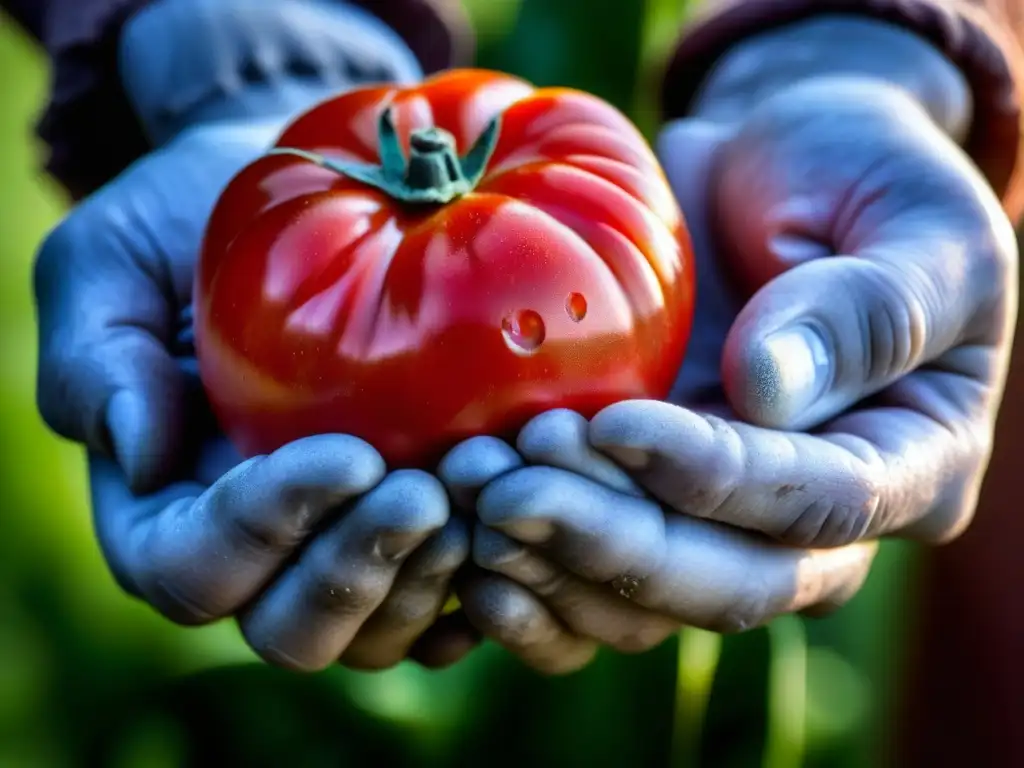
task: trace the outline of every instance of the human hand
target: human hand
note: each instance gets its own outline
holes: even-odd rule
[[[394,36],[346,15],[337,24],[327,6],[291,4],[287,14],[274,4],[256,5],[261,15],[247,16],[243,39],[216,52],[214,64],[227,65],[224,52],[246,54],[252,41],[270,61],[286,65],[304,26],[315,25],[313,56],[336,64],[345,76],[295,79],[284,75],[181,109],[199,89],[196,82],[176,82],[174,43],[208,22],[230,38],[238,9],[219,0],[199,15],[190,14],[191,2],[154,3],[136,17],[124,34],[128,91],[157,148],[72,211],[48,238],[38,258],[35,281],[40,327],[39,407],[53,429],[88,446],[96,532],[117,582],[177,622],[196,624],[236,615],[249,644],[268,661],[300,669],[317,669],[339,660],[353,666],[378,668],[398,663],[442,609],[451,575],[468,554],[468,535],[462,523],[450,520],[446,493],[436,479],[422,472],[385,472],[384,462],[370,445],[349,436],[327,435],[291,443],[271,455],[242,462],[215,428],[199,386],[191,342],[190,300],[195,260],[205,223],[221,189],[238,170],[265,151],[291,115],[355,79],[410,80],[417,74],[407,52],[385,59]],[[347,61],[354,26],[359,49],[372,52],[368,60]],[[191,60],[188,75],[199,77],[203,63]]]
[[[470,497],[479,490],[473,560],[486,574],[459,587],[463,606],[482,631],[544,671],[566,671],[586,662],[598,641],[628,651],[655,645],[681,623],[726,631],[756,626],[783,612],[829,610],[854,595],[867,574],[877,538],[894,534],[936,544],[957,536],[969,522],[984,471],[1005,373],[1016,307],[1016,252],[1012,229],[983,178],[931,116],[907,92],[870,77],[831,75],[781,87],[733,123],[723,107],[713,121],[697,118],[671,125],[660,139],[659,152],[692,229],[698,260],[698,313],[686,364],[668,403],[636,401],[614,405],[587,422],[577,415],[558,411],[538,418],[519,435],[518,454],[487,437],[464,443],[447,460],[441,478]],[[946,114],[950,129],[965,123],[962,115]]]

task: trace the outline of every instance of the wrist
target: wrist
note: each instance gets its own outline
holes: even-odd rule
[[[399,37],[373,15],[339,0],[154,0],[126,21],[119,42],[119,67],[124,91],[151,143],[161,145],[186,128],[201,123],[232,119],[278,119],[283,121],[333,93],[373,82],[413,82],[423,75],[415,58]]]
[[[958,68],[925,39],[888,23],[852,16],[826,15],[749,38],[722,57],[703,83],[694,105],[694,113],[718,121],[739,121],[757,104],[782,90],[806,81],[830,77],[855,77],[862,80],[877,80],[885,89],[900,88],[921,105],[934,121],[956,140],[961,141],[967,136],[972,118],[972,96],[967,81]]]

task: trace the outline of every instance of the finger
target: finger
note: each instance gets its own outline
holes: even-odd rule
[[[453,613],[443,615],[418,638],[409,651],[409,658],[430,669],[442,669],[457,663],[479,646],[483,636],[471,623],[463,610],[459,609]]]
[[[240,618],[241,629],[252,648],[265,660],[284,667],[306,671],[326,668],[340,657],[361,627],[385,600],[403,564],[410,554],[447,523],[449,511],[444,489],[432,475],[416,470],[398,470],[388,475],[378,486],[357,501],[340,519],[311,542],[293,565],[274,582]]]
[[[92,450],[114,458],[126,473],[130,486],[141,492],[155,488],[154,478],[163,475],[183,437],[183,377],[168,350],[172,340],[174,307],[163,286],[142,268],[130,262],[105,271],[78,253],[86,242],[91,251],[116,248],[115,242],[96,242],[96,232],[78,227],[73,219],[49,236],[37,260],[34,280],[39,319],[40,347],[37,400],[40,413],[49,426],[60,435],[86,444]]]
[[[709,416],[657,401],[628,401],[611,406],[595,416],[590,425],[590,441],[631,473],[654,496],[679,513],[758,531],[790,544],[823,546],[851,542],[880,529],[882,522],[876,518],[879,490],[883,482],[881,465],[865,461],[841,447],[812,436],[764,429]]]
[[[582,476],[553,467],[531,466],[501,476],[484,488],[477,502],[479,521],[518,541],[539,548],[555,562],[592,581],[627,584],[648,574],[665,554],[665,520],[661,509],[652,501],[617,492]]]
[[[587,477],[614,490],[641,497],[642,492],[629,476],[613,462],[593,448],[587,440],[589,424],[582,415],[568,409],[556,409],[537,416],[525,425],[517,437],[517,447],[519,454],[532,464],[556,467]]]
[[[595,557],[611,565],[608,542],[580,531],[581,526],[562,529],[561,536],[525,540],[514,525],[504,526],[509,536],[540,550],[547,559],[590,582],[606,582],[603,586],[640,607],[683,624],[719,631],[738,631],[763,624],[777,615],[840,603],[858,590],[869,569],[877,545],[865,543],[825,550],[786,547],[737,528],[670,513],[664,517],[663,539],[640,566],[626,560],[603,572],[593,567]],[[549,489],[555,482],[573,490],[559,496],[559,517],[569,520],[593,519],[592,530],[602,530],[601,520],[626,503],[640,500],[602,488],[591,480],[549,477],[536,481]],[[496,553],[478,552],[479,548],[502,546],[490,538],[474,546],[474,561],[490,564],[519,560],[520,576],[531,583],[548,606],[572,628],[582,627],[556,609],[549,596],[570,588],[562,574],[535,561],[524,561],[519,553],[506,547]],[[531,480],[514,480],[532,471],[529,467],[495,481],[481,496],[481,520],[492,492],[501,494],[507,518],[534,517],[533,492],[522,488]],[[592,631],[609,632],[597,616],[583,616],[583,605],[577,605],[576,622],[588,621]],[[593,489],[620,496],[618,500],[594,494]],[[565,593],[557,599],[571,605],[573,597]],[[665,624],[652,629],[652,638]],[[617,571],[625,575],[610,578]]]
[[[478,525],[474,534],[473,561],[484,570],[503,575],[528,589],[543,600],[544,604],[576,635],[592,639],[625,653],[643,652],[658,645],[680,628],[678,622],[639,606],[606,584],[587,581],[548,561],[537,552],[485,526]],[[626,585],[620,585],[622,592],[629,595]]]
[[[464,511],[473,511],[478,492],[493,479],[522,465],[522,459],[511,446],[496,437],[480,436],[464,441],[448,452],[439,464],[437,475],[445,485],[455,505]]]
[[[764,285],[738,316],[725,345],[722,368],[727,395],[743,418],[769,427],[799,429],[817,425],[924,364],[934,362],[959,344],[995,347],[1009,333],[1007,284],[1014,279],[1016,249],[1013,231],[996,198],[966,157],[914,101],[898,90],[840,80],[801,86],[762,105],[722,151],[714,200],[721,250],[733,258],[734,271]],[[828,108],[829,124],[857,125],[857,131],[837,132],[822,127],[821,113]]]
[[[987,455],[984,434],[976,428],[982,398],[962,405],[960,414],[946,403],[929,405],[929,391],[949,376],[921,371],[892,387],[877,407],[854,412],[835,421],[819,434],[784,432],[727,420],[656,401],[625,401],[609,407],[591,419],[589,441],[623,467],[652,494],[677,512],[757,531],[790,545],[824,547],[895,534],[931,541],[945,540],[962,530],[969,519],[981,464]]]
[[[876,542],[865,542],[827,550],[816,550],[785,547],[727,526],[674,515],[667,522],[669,556],[658,571],[639,584],[631,597],[639,604],[675,618],[684,624],[720,632],[737,632],[764,625],[779,615],[838,606],[857,593],[866,578],[877,549]]]
[[[175,621],[190,624],[205,623],[231,614],[255,595],[317,525],[325,520],[344,502],[369,490],[384,476],[384,461],[367,443],[354,437],[327,435],[296,441],[267,456],[256,457],[239,465],[208,489],[193,483],[176,484],[150,496],[134,497],[126,485],[123,473],[109,459],[93,456],[89,462],[97,534],[116,578],[132,593],[138,595]]]
[[[557,620],[538,597],[525,588],[501,576],[484,572],[475,573],[459,583],[458,595],[466,616],[483,635],[497,643],[516,656],[529,666],[543,673],[553,675],[566,674],[580,669],[592,660],[598,648],[593,641],[575,636]]]
[[[470,551],[469,525],[460,518],[451,518],[442,530],[430,538],[405,561],[384,601],[366,621],[341,656],[341,663],[351,668],[370,669],[390,668],[405,659],[414,643],[439,617],[450,594],[451,582],[456,572],[468,559]]]

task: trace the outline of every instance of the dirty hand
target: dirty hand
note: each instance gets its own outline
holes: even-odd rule
[[[191,345],[189,305],[195,261],[205,223],[221,189],[238,170],[265,151],[289,117],[338,90],[363,81],[416,80],[419,67],[397,37],[377,21],[346,6],[315,3],[234,3],[223,0],[160,0],[135,15],[122,33],[121,56],[126,91],[156,148],[76,207],[46,240],[38,259],[35,284],[40,324],[39,407],[55,431],[88,446],[96,535],[119,584],[176,622],[196,624],[236,616],[250,645],[268,661],[298,669],[317,669],[339,661],[352,666],[379,668],[399,663],[441,610],[452,574],[468,555],[468,529],[450,518],[445,488],[431,474],[409,471],[388,473],[375,448],[349,435],[325,435],[291,443],[272,454],[242,462],[215,428],[199,384]],[[251,66],[271,69],[233,80],[225,76],[246,66],[256,50],[264,57]],[[219,47],[195,45],[195,35],[219,40]]]
[[[563,410],[541,415],[520,432],[516,449],[487,436],[463,443],[446,458],[440,473],[454,498],[476,509],[472,572],[459,585],[464,611],[478,629],[543,671],[564,673],[587,662],[598,644],[635,652],[657,644],[682,624],[729,632],[755,627],[784,612],[829,610],[855,595],[867,574],[880,536],[899,536],[941,544],[968,526],[988,459],[1016,313],[1016,249],[1013,230],[989,186],[956,143],[970,124],[970,99],[961,75],[922,39],[875,22],[824,18],[752,39],[723,60],[692,117],[666,127],[658,151],[692,229],[698,260],[698,314],[687,358],[669,402],[629,401],[610,406],[590,420]]]

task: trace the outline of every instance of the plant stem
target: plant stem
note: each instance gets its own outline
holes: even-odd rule
[[[700,0],[645,0],[645,9],[641,33],[640,60],[638,64],[631,115],[643,134],[650,139],[654,137],[661,122],[659,106],[660,73],[682,28],[687,15],[698,4]]]
[[[807,644],[805,629],[801,619],[791,614],[777,619],[768,626],[771,655],[768,694],[768,732],[763,764],[764,768],[799,768],[803,761],[806,748]]]
[[[691,768],[699,765],[702,730],[718,663],[720,658],[722,639],[719,634],[685,626],[679,633],[678,642],[676,687],[670,764],[674,768]]]

